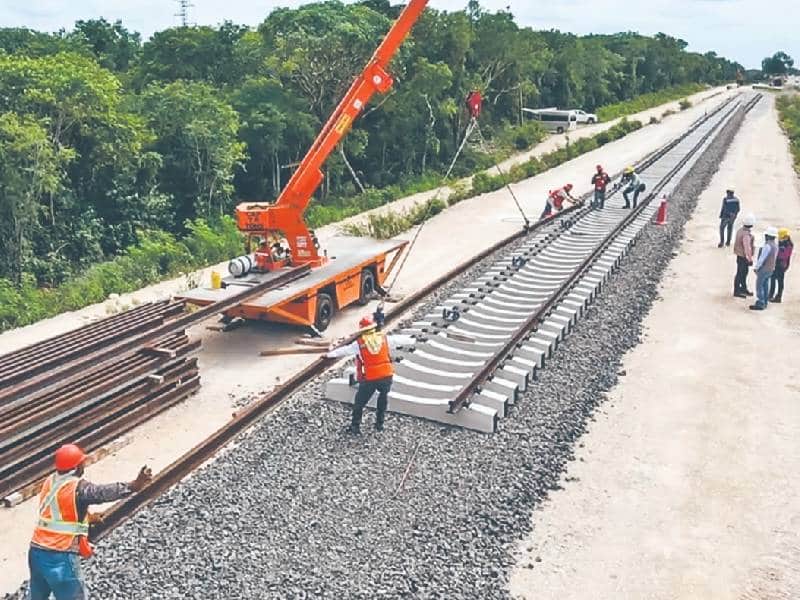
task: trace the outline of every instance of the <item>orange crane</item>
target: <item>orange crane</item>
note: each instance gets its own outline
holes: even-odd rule
[[[275,202],[242,202],[236,208],[237,227],[248,236],[248,248],[254,240],[257,248],[253,254],[234,259],[229,267],[233,277],[224,277],[222,289],[197,288],[182,295],[190,304],[207,305],[231,295],[239,285],[260,285],[286,268],[306,265],[312,267],[311,274],[295,283],[228,310],[224,317],[264,320],[312,326],[321,331],[327,327],[335,311],[355,302],[365,304],[374,291],[387,279],[407,242],[398,240],[381,242],[343,242],[334,257],[320,251],[320,244],[302,216],[323,179],[323,165],[374,95],[387,92],[395,82],[387,70],[392,58],[427,5],[428,0],[411,0],[399,16],[361,73],[356,77]]]

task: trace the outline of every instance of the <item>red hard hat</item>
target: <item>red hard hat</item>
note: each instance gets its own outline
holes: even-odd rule
[[[569,183],[565,185],[565,189],[568,191],[571,191],[573,189],[573,185],[570,183]]]
[[[86,456],[80,447],[73,444],[67,444],[60,447],[55,453],[55,468],[59,471],[69,471],[74,469],[80,465],[85,461]]]
[[[361,318],[359,322],[359,327],[363,329],[368,328],[374,326],[374,324],[373,320],[369,317],[366,316]]]

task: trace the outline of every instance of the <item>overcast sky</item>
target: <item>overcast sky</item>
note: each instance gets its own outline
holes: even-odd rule
[[[620,31],[635,31],[651,34],[661,31],[686,40],[691,50],[704,52],[710,50],[750,67],[758,67],[763,57],[777,50],[785,50],[800,62],[800,0],[482,0],[482,5],[493,10],[509,7],[520,23],[538,29],[557,29],[579,33],[610,33]],[[111,20],[121,19],[128,28],[138,31],[146,38],[155,31],[178,24],[176,0],[0,0],[0,26],[22,26],[49,31],[71,27],[75,20],[102,17]],[[275,7],[304,5],[305,0],[191,0],[190,19],[197,24],[216,24],[226,19],[255,26]],[[431,6],[439,9],[456,10],[465,7],[467,0],[431,0]]]

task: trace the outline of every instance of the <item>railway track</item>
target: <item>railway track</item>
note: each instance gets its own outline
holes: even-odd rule
[[[570,296],[577,292],[587,299],[594,298],[619,260],[614,257],[635,241],[636,234],[650,219],[654,210],[650,201],[659,194],[668,193],[691,165],[691,160],[683,160],[687,153],[697,154],[736,110],[749,110],[758,101],[758,96],[746,104],[738,100],[726,102],[697,122],[684,134],[639,164],[640,172],[651,190],[634,212],[611,208],[599,214],[581,206],[573,207],[546,221],[536,224],[530,231],[521,231],[499,242],[393,306],[386,316],[387,325],[396,324],[413,308],[458,277],[484,261],[501,255],[486,275],[476,282],[477,289],[462,289],[439,308],[451,314],[456,306],[463,306],[465,314],[478,315],[472,308],[492,290],[499,291],[513,272],[520,275],[518,282],[528,284],[521,279],[548,257],[562,259],[553,249],[571,239],[573,250],[582,249],[584,256],[572,254],[563,262],[570,265],[575,276],[563,275],[554,281],[555,291],[537,307],[524,305],[534,318],[515,317],[513,331],[506,327],[504,340],[488,343],[494,348],[493,359],[481,359],[480,367],[469,370],[457,389],[450,389],[446,396],[434,396],[440,409],[435,420],[440,421],[478,409],[481,399],[498,384],[507,398],[505,409],[512,404],[520,390],[530,383],[562,337],[572,329],[588,303]],[[162,470],[143,491],[118,503],[106,512],[104,521],[92,527],[92,539],[101,539],[204,463],[218,451],[313,379],[325,373],[336,361],[320,358],[275,389],[244,408],[226,425]],[[437,310],[430,317],[412,325],[409,330],[430,337],[415,352],[406,354],[398,366],[401,373],[423,355],[418,350],[440,339],[463,355],[460,342],[487,348],[487,343],[473,334],[469,319],[445,320]],[[354,390],[346,379],[336,381],[342,401],[348,402]],[[474,337],[477,343],[448,339],[451,327],[465,331],[459,338]],[[529,338],[537,333],[551,340],[541,347]],[[498,376],[498,370],[506,368],[508,384]],[[668,155],[673,164],[667,169],[663,161]],[[396,410],[397,399],[393,396],[391,409]],[[500,416],[492,416],[492,428]],[[522,347],[533,347],[528,355]]]
[[[637,170],[649,191],[636,208],[626,211],[618,200],[609,198],[605,211],[583,210],[559,219],[552,219],[514,252],[497,261],[480,279],[454,294],[421,319],[400,331],[421,338],[416,347],[405,352],[396,369],[390,400],[391,411],[491,433],[543,367],[620,264],[656,210],[655,198],[668,197],[711,139],[737,111],[752,109],[759,97],[746,103],[733,98],[696,123],[688,132],[646,160]],[[326,398],[351,404],[355,395],[354,380],[348,371],[345,376],[327,382]]]
[[[287,272],[261,285],[245,288],[238,294],[194,312],[186,313],[184,302],[168,301],[149,304],[99,321],[0,357],[0,497],[6,505],[14,504],[36,493],[42,480],[51,470],[53,451],[64,441],[76,443],[89,452],[102,448],[125,433],[192,395],[201,385],[195,352],[200,348],[200,341],[191,341],[185,332],[188,327],[221,312],[234,303],[294,281],[308,273],[308,266]]]

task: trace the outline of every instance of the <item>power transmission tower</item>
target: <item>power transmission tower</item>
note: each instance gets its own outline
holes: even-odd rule
[[[178,5],[178,13],[174,16],[180,17],[182,27],[189,27],[189,8],[195,6],[188,0],[175,0]]]

